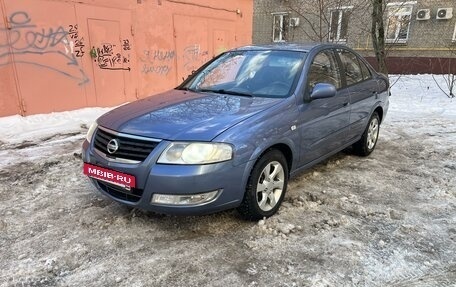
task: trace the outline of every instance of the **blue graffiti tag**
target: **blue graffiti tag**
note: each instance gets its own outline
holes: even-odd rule
[[[90,81],[89,80],[72,51],[73,48],[68,39],[68,32],[61,26],[54,28],[39,28],[33,24],[31,19],[27,13],[23,11],[18,11],[9,16],[10,29],[0,28],[0,34],[3,33],[9,37],[0,37],[0,66],[16,63],[27,64],[51,70],[77,81],[80,86]],[[40,57],[31,57],[27,55],[56,55],[60,58],[65,61],[66,66],[74,66],[69,69],[49,65]],[[63,46],[65,52],[60,50]]]

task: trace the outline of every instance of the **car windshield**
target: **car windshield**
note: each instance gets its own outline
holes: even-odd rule
[[[179,89],[183,89],[201,92],[209,92],[240,96],[268,97],[283,98],[289,96],[295,79],[301,69],[307,53],[295,51],[282,51],[278,50],[270,51],[261,51],[252,50],[248,51],[234,51],[223,54],[197,73]]]

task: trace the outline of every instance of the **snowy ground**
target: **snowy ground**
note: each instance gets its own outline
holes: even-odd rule
[[[277,216],[255,223],[242,221],[234,211],[199,217],[168,217],[131,210],[97,194],[82,175],[80,153],[81,142],[89,124],[104,109],[89,109],[61,114],[0,118],[0,286],[380,286],[456,286],[456,99],[450,100],[436,88],[431,76],[402,76],[392,89],[390,110],[384,123],[376,150],[369,158],[361,158],[345,153],[341,153],[292,180],[286,199]]]

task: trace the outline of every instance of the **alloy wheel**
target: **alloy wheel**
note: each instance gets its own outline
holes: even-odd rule
[[[371,121],[369,125],[367,136],[367,146],[369,150],[373,149],[376,143],[378,136],[379,128],[379,124],[378,119],[374,117]]]
[[[264,211],[268,211],[274,208],[278,203],[284,189],[285,177],[284,169],[280,163],[276,161],[273,161],[268,164],[264,168],[261,173],[257,184],[256,195],[258,205],[260,209]]]

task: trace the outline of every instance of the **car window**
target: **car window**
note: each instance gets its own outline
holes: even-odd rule
[[[347,84],[348,85],[350,85],[363,81],[363,74],[360,67],[358,59],[356,55],[348,51],[344,50],[339,50],[338,52],[345,71],[345,76]]]
[[[245,55],[235,55],[228,61],[222,62],[203,77],[200,84],[199,88],[207,88],[215,85],[220,84],[228,83],[234,81],[241,66],[245,59]]]
[[[182,88],[203,92],[224,94],[228,95],[283,98],[287,97],[291,94],[295,79],[299,75],[306,57],[306,53],[295,51],[269,50],[247,50],[228,52],[215,59],[211,62],[203,69],[194,74]]]
[[[363,80],[366,80],[372,78],[371,72],[370,71],[364,62],[358,59],[358,60],[360,64],[363,76]]]
[[[341,86],[341,82],[339,68],[338,64],[336,60],[335,56],[331,50],[326,50],[317,54],[314,59],[311,65],[308,78],[308,85],[311,89],[318,83],[328,83],[334,85],[338,90]]]

